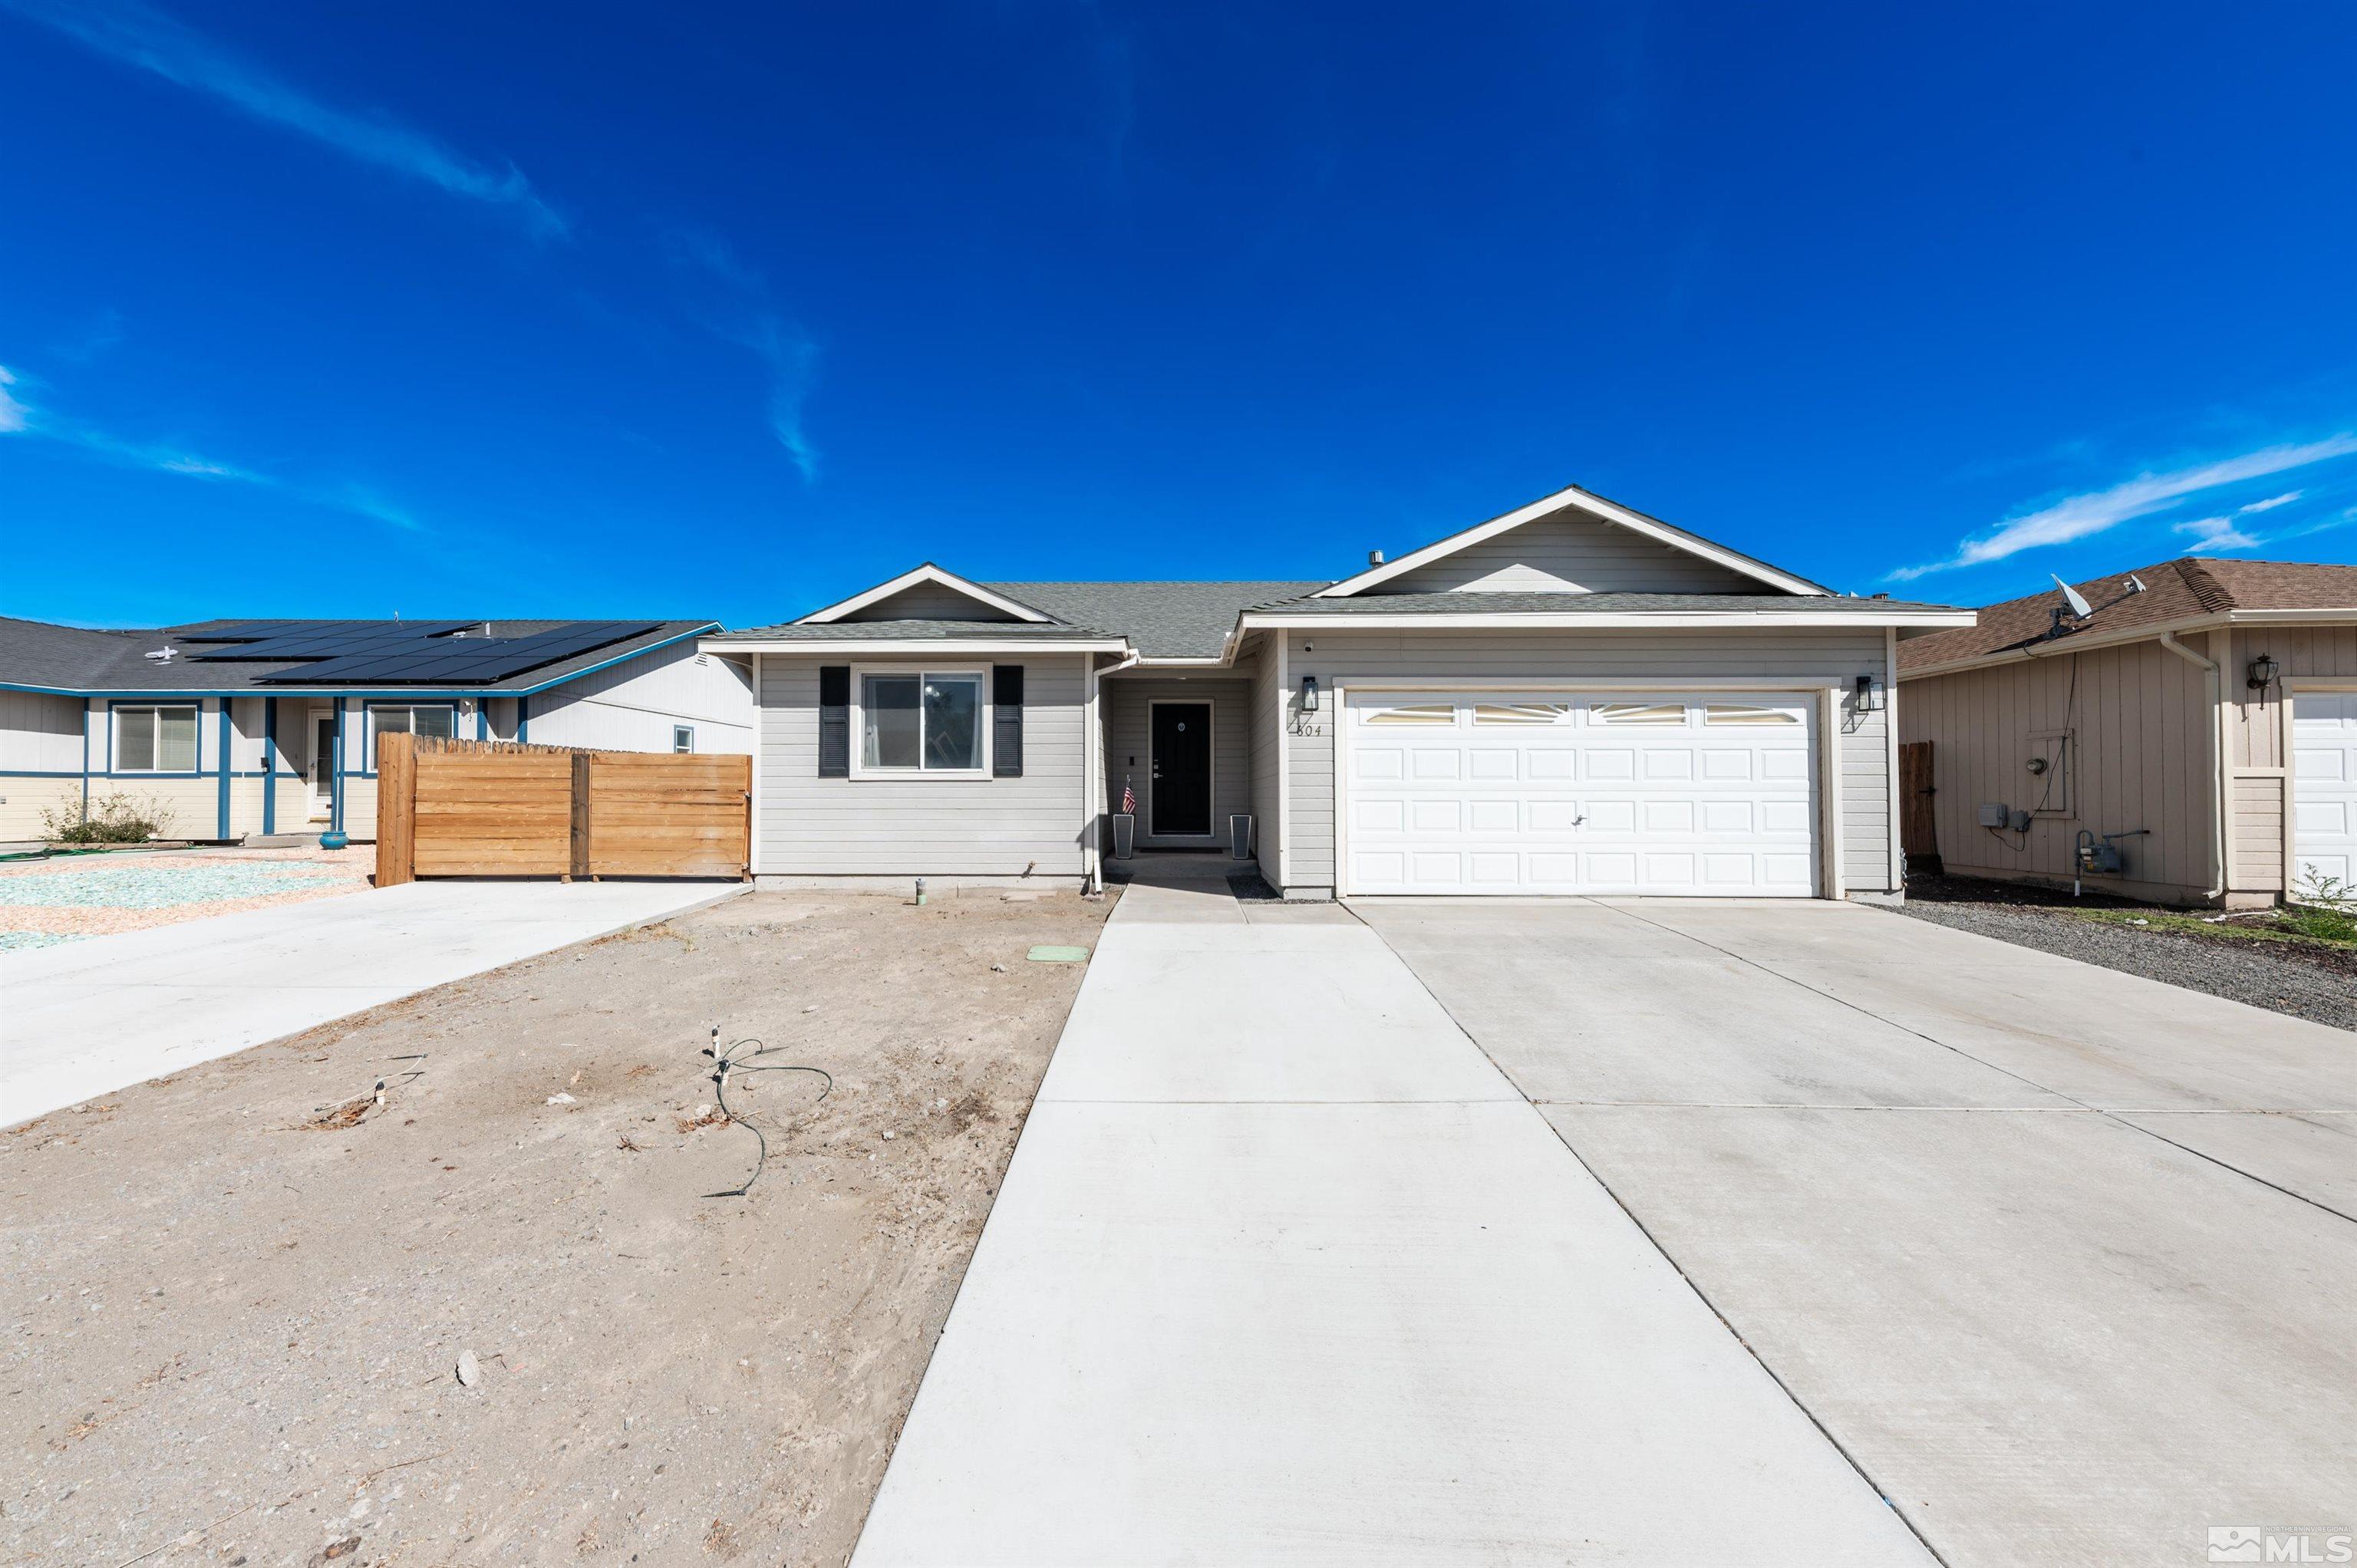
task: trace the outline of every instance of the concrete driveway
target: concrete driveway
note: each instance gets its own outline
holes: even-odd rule
[[[1242,905],[1214,884],[1130,888],[1107,927],[861,1538],[856,1565],[1389,1563],[1929,1564],[1923,1547],[1375,935],[1340,908]]]
[[[71,1104],[551,950],[686,912],[745,891],[741,884],[625,882],[583,883],[436,881],[260,909],[0,955],[0,1125],[13,1125]]]
[[[2204,1562],[2213,1526],[2345,1533],[2357,1527],[2357,1036],[1857,906],[1634,901],[1366,903],[1358,908],[1717,1311],[1949,1564]]]

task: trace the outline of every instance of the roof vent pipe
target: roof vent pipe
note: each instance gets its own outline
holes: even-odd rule
[[[1369,567],[1377,567],[1385,564],[1385,554],[1381,549],[1369,551],[1368,557]]]

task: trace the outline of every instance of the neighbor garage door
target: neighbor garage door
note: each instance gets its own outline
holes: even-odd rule
[[[2357,693],[2302,692],[2295,697],[2293,709],[2294,868],[2291,879],[2293,892],[2317,892],[2336,879],[2344,887],[2357,881]]]
[[[1431,692],[1346,691],[1343,857],[1345,894],[1591,894],[1813,896],[1817,889],[1815,700],[1807,693]]]

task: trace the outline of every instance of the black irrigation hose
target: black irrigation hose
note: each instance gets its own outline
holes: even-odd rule
[[[764,1071],[799,1072],[815,1075],[824,1081],[819,1098],[822,1101],[832,1090],[833,1079],[824,1069],[802,1064],[746,1065],[783,1047],[768,1047],[758,1038],[738,1039],[724,1049],[718,1044],[719,1030],[716,1025],[712,1031],[712,1043],[706,1053],[715,1058],[714,1079],[717,1107],[731,1123],[740,1124],[755,1134],[759,1147],[756,1163],[746,1182],[737,1189],[708,1194],[707,1198],[746,1197],[765,1168],[768,1150],[766,1137],[756,1123],[737,1117],[726,1101],[727,1082],[731,1072],[751,1073]],[[736,1053],[747,1046],[759,1047],[740,1058]]]

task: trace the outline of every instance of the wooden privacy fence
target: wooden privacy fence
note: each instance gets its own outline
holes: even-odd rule
[[[388,734],[378,736],[377,884],[381,888],[428,876],[745,877],[749,875],[751,759],[748,757],[596,751],[509,742],[474,741]]]

